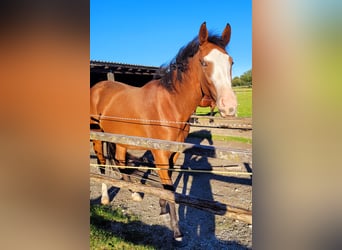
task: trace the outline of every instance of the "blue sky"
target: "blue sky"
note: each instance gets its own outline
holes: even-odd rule
[[[214,33],[221,34],[226,24],[230,23],[232,30],[231,40],[227,48],[228,53],[234,58],[233,76],[239,76],[252,67],[252,0],[246,0],[133,0],[90,0],[90,59],[95,60],[152,66],[159,66],[169,62],[177,53],[181,47],[185,45],[197,35],[201,24],[206,21],[208,30]]]

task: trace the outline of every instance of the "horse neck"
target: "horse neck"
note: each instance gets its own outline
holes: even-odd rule
[[[198,53],[189,59],[188,68],[183,74],[182,78],[182,82],[178,82],[176,79],[175,88],[175,92],[177,103],[178,108],[184,116],[183,119],[188,120],[200,102],[202,98],[202,92],[200,82],[202,81],[203,73],[201,68],[198,62],[199,62]]]

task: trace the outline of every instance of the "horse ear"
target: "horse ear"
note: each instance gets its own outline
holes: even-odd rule
[[[228,22],[223,32],[222,33],[222,39],[224,42],[224,43],[226,47],[229,42],[231,37],[231,27],[229,23]]]
[[[200,28],[199,34],[198,38],[199,36],[199,44],[201,45],[205,42],[207,41],[208,37],[208,31],[206,27],[206,22],[203,22]]]

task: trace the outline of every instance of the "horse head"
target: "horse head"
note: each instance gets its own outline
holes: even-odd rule
[[[208,35],[208,32],[205,21],[200,28],[198,37],[199,41],[199,47],[200,65],[203,71],[204,75],[203,79],[201,81],[202,92],[216,101],[217,106],[222,117],[231,116],[236,116],[237,108],[237,99],[235,94],[232,89],[232,68],[233,60],[231,56],[226,52],[225,48],[230,41],[231,33],[231,28],[229,24],[227,24],[221,36],[222,37],[213,37]]]

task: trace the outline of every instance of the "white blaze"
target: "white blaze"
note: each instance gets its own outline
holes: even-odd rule
[[[217,90],[221,89],[221,87],[225,88],[227,87],[231,88],[231,81],[230,70],[229,57],[227,54],[223,53],[216,49],[213,49],[208,55],[204,57],[205,61],[211,62],[214,65],[213,70],[211,77],[211,79],[215,85],[215,86]]]
[[[217,93],[217,105],[222,116],[231,115],[236,114],[237,100],[235,95],[231,87],[232,87],[231,80],[232,82],[230,71],[231,73],[231,66],[229,62],[229,55],[223,53],[217,49],[213,49],[209,54],[204,57],[204,60],[213,64],[212,72],[211,73],[210,78],[214,85]]]

